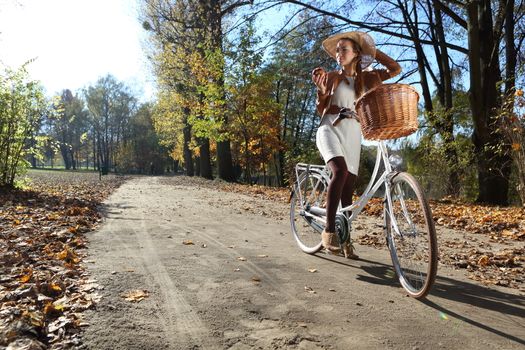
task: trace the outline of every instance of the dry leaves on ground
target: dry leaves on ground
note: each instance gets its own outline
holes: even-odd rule
[[[477,205],[448,199],[440,201],[430,201],[430,204],[435,223],[440,226],[460,230],[464,230],[469,232],[489,235],[494,240],[502,240],[525,241],[525,208],[521,207],[510,207],[506,208],[489,206]],[[383,212],[383,206],[381,198],[372,198],[364,211],[368,215],[380,216]]]
[[[57,349],[73,347],[79,343],[78,333],[82,324],[81,313],[99,301],[98,285],[88,278],[81,260],[85,255],[85,233],[94,229],[100,221],[99,207],[103,199],[125,180],[120,177],[105,177],[100,182],[96,173],[50,171],[32,171],[30,190],[0,191],[0,347],[25,348],[48,348]]]
[[[523,244],[525,240],[525,208],[513,207],[504,208],[470,204],[455,200],[447,199],[440,201],[430,201],[433,216],[438,232],[438,241],[440,256],[440,262],[459,269],[466,269],[468,278],[478,281],[484,284],[491,284],[514,288],[525,291],[525,248]],[[479,235],[479,241],[475,236],[462,239],[456,238],[452,240],[442,238],[439,234],[439,227],[444,227],[465,232],[475,235]],[[385,246],[385,239],[381,232],[370,232],[358,238],[359,243],[377,246]],[[371,200],[370,205],[364,210],[367,214],[377,216],[382,215],[382,201],[377,198]],[[510,247],[504,249],[498,248],[501,244]]]

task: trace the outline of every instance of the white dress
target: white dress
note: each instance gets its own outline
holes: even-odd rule
[[[343,155],[349,172],[353,174],[358,175],[361,145],[361,131],[360,124],[353,118],[345,118],[334,127],[331,123],[337,118],[338,114],[325,114],[317,131],[316,138],[316,144],[326,164],[332,158]],[[354,103],[355,99],[354,79],[350,77],[346,77],[348,82],[342,81],[338,86],[332,97],[331,105],[348,108],[355,111]]]

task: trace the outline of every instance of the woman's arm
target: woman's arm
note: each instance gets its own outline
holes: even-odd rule
[[[316,109],[319,115],[322,115],[324,110],[325,109],[328,102],[329,97],[328,93],[324,94],[325,95],[321,94],[319,90],[317,90]]]
[[[393,77],[397,75],[401,72],[401,67],[398,62],[393,59],[378,49],[376,49],[376,54],[375,59],[384,66],[387,68],[385,69],[375,69],[374,71],[378,73],[380,78],[384,81]]]
[[[319,68],[314,69],[312,73],[312,79],[317,88],[317,93],[316,108],[318,113],[322,116],[323,111],[326,106],[329,95],[327,90],[328,84],[328,74],[323,68],[317,67]]]

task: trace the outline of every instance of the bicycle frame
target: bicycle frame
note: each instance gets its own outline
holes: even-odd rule
[[[383,141],[378,141],[377,148],[376,160],[373,172],[369,183],[363,193],[356,202],[349,206],[337,209],[339,213],[345,213],[349,223],[356,219],[368,202],[384,183],[385,189],[384,202],[386,202],[385,209],[385,228],[386,226],[386,215],[390,216],[394,232],[399,233],[396,221],[392,213],[392,199],[390,195],[390,182],[397,172],[393,170],[389,160],[388,151],[386,146]],[[313,165],[302,163],[296,164],[296,176],[298,180],[301,172],[313,172],[320,176],[313,188],[316,189],[324,179],[328,184],[330,180],[330,171],[328,167],[320,165]],[[303,208],[305,216],[309,216],[326,224],[325,216],[327,211],[323,208],[311,207],[313,208]],[[384,164],[385,169],[379,177],[379,170],[381,163]],[[406,211],[404,201],[401,201],[403,210]],[[305,203],[304,198],[300,197],[300,203]],[[300,196],[302,191],[298,191]],[[349,217],[347,213],[351,213]]]

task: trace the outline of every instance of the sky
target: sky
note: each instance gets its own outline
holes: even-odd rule
[[[16,68],[31,59],[35,59],[28,67],[31,78],[42,82],[49,96],[66,89],[75,91],[95,83],[97,79],[110,73],[119,80],[127,83],[142,101],[152,100],[154,93],[154,84],[143,48],[147,35],[142,28],[138,16],[138,6],[136,0],[0,0],[0,65]]]
[[[139,0],[0,0],[0,71],[3,65],[15,69],[31,59],[35,59],[28,67],[31,78],[42,82],[49,97],[68,88],[74,92],[96,83],[97,79],[109,73],[130,86],[142,102],[152,100],[155,94],[155,85],[144,50],[144,43],[147,43],[147,34],[142,28],[139,19]],[[277,30],[285,17],[282,12],[275,8],[263,20],[263,27],[270,30]]]

